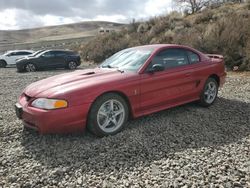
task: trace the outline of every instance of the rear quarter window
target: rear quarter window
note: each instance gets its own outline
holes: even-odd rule
[[[189,60],[191,64],[195,64],[200,62],[200,58],[199,55],[191,51],[187,51],[187,52],[189,59]]]

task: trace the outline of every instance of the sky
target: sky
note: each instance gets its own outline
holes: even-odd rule
[[[133,18],[137,20],[144,20],[156,16],[164,14],[172,10],[172,0],[0,0],[0,30],[13,30],[46,26],[65,24],[83,21],[106,21],[126,23],[131,22]]]

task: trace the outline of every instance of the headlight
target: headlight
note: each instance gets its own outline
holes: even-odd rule
[[[42,109],[50,110],[55,109],[66,108],[68,105],[67,101],[58,99],[49,99],[43,98],[39,98],[35,100],[34,100],[31,105],[34,107]]]

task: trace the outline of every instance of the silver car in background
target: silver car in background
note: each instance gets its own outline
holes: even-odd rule
[[[16,50],[14,51],[8,51],[2,55],[0,55],[0,68],[3,68],[9,65],[14,65],[16,64],[16,60],[26,56],[28,56],[34,53],[34,51],[28,50]]]

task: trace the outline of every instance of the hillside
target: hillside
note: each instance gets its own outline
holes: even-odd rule
[[[228,3],[220,6],[207,8],[198,13],[191,15],[183,15],[177,12],[173,12],[165,16],[153,18],[145,22],[132,23],[127,28],[119,32],[97,37],[90,41],[78,49],[82,52],[82,56],[87,60],[93,61],[98,63],[102,61],[107,57],[120,50],[129,47],[147,44],[172,43],[188,45],[206,53],[214,53],[223,54],[228,68],[233,69],[237,67],[241,70],[250,70],[250,5],[246,3],[239,4],[235,3]]]
[[[106,28],[114,30],[120,30],[123,24],[108,22],[94,21],[87,22],[81,22],[79,23],[54,26],[30,29],[7,31],[0,30],[0,51],[9,50],[13,48],[25,48],[25,47],[29,48],[43,46],[48,44],[49,46],[55,44],[59,42],[64,43],[65,41],[69,41],[81,39],[80,41],[85,41],[84,39],[93,37],[98,34],[99,28]]]

